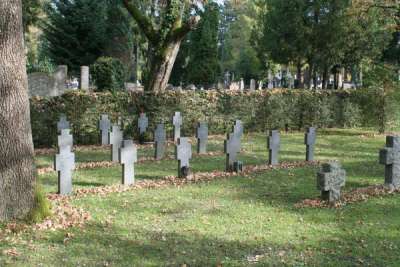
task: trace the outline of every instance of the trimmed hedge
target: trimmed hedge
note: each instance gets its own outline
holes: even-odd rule
[[[178,92],[170,91],[163,93],[130,93],[126,92],[104,93],[88,93],[80,91],[70,92],[62,96],[53,98],[31,98],[31,116],[34,142],[36,147],[49,147],[55,145],[57,139],[56,124],[61,113],[66,114],[71,124],[75,144],[99,144],[99,131],[97,126],[100,114],[108,114],[114,123],[121,116],[123,120],[125,136],[137,138],[137,119],[141,111],[147,112],[151,131],[155,128],[156,123],[165,122],[168,132],[172,134],[171,118],[175,111],[181,111],[184,121],[182,130],[184,135],[193,135],[198,121],[208,121],[210,134],[223,134],[230,130],[234,119],[241,119],[245,126],[246,131],[265,131],[272,128],[289,129],[299,130],[305,127],[314,125],[320,128],[337,127],[353,127],[358,126],[389,129],[398,126],[397,118],[399,113],[396,104],[388,105],[388,99],[396,99],[383,95],[380,91],[371,89],[330,91],[292,90],[278,90],[247,92],[192,91]]]

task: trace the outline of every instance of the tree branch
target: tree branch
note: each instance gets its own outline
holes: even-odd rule
[[[158,38],[157,33],[152,24],[150,19],[142,14],[140,10],[135,4],[130,1],[132,0],[123,0],[124,5],[125,7],[139,26],[139,27],[143,32],[149,41],[150,43],[154,44],[158,42]]]
[[[177,40],[182,38],[191,31],[195,29],[199,23],[200,19],[200,16],[193,16],[189,18],[187,22],[180,27],[174,30],[173,31],[171,34],[171,39]]]

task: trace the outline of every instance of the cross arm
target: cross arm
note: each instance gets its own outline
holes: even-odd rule
[[[394,160],[394,156],[393,149],[389,148],[383,148],[385,149],[381,149],[379,155],[379,160],[380,164],[388,165],[393,164]]]

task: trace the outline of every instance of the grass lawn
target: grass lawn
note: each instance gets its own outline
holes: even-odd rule
[[[121,193],[113,193],[105,196],[91,195],[72,200],[72,204],[89,212],[93,218],[82,228],[72,228],[65,230],[30,231],[19,235],[0,237],[0,252],[15,249],[15,255],[0,254],[0,266],[183,266],[282,266],[400,266],[400,195],[375,198],[336,209],[322,208],[295,208],[295,204],[305,199],[318,197],[320,193],[316,189],[316,167],[304,167],[290,170],[281,169],[177,187],[137,190]],[[345,191],[365,186],[384,183],[384,167],[378,164],[378,150],[386,144],[384,136],[373,136],[364,131],[348,130],[319,131],[316,150],[316,160],[340,160],[348,174]],[[74,175],[74,189],[118,184],[121,179],[121,167],[78,170]],[[267,161],[266,137],[261,134],[250,134],[243,138],[243,152],[239,158],[246,164],[263,164]],[[173,160],[165,160],[158,162],[144,162],[136,165],[136,179],[160,179],[177,173],[177,162]],[[282,134],[280,159],[285,162],[300,161],[305,159],[304,133]],[[224,169],[225,159],[223,155],[200,157],[194,156],[191,163],[193,172],[207,172]],[[78,162],[108,160],[110,151],[105,150],[76,152]],[[56,172],[39,176],[45,192],[54,193],[57,188]],[[52,156],[38,156],[38,166],[45,167],[52,164]],[[223,151],[223,137],[210,143],[211,151]],[[140,157],[152,155],[152,148],[145,148],[138,151]],[[173,146],[168,151],[172,156]]]

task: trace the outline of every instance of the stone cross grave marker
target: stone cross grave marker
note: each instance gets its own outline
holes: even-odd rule
[[[141,113],[139,118],[138,120],[139,134],[141,135],[145,133],[147,131],[148,125],[149,122],[147,117],[145,113]]]
[[[122,164],[123,168],[122,179],[122,184],[125,185],[131,185],[135,183],[135,174],[134,165],[137,161],[137,150],[136,146],[133,142],[132,140],[124,140],[120,149],[119,150],[119,163]]]
[[[197,153],[199,154],[203,154],[207,153],[207,149],[208,133],[208,127],[207,123],[203,122],[199,123],[196,131],[196,136],[198,141],[197,146]]]
[[[177,142],[178,138],[179,139],[181,135],[181,133],[182,117],[180,112],[175,112],[175,114],[173,118],[174,134],[174,142]]]
[[[241,148],[241,136],[234,133],[231,133],[227,135],[227,140],[225,140],[224,145],[224,151],[226,155],[226,171],[229,172],[234,171],[234,166],[237,161],[237,156],[239,152],[240,154]]]
[[[112,128],[112,132],[109,133],[109,139],[110,143],[112,146],[112,161],[115,162],[119,162],[119,149],[121,146],[123,139],[123,133],[118,125],[113,125]]]
[[[178,161],[178,176],[181,178],[186,178],[189,174],[189,169],[190,165],[189,162],[192,157],[192,147],[190,143],[189,142],[189,138],[179,138],[177,144],[176,143],[175,154],[176,158]]]
[[[58,193],[62,195],[67,195],[71,194],[72,190],[72,172],[75,167],[75,154],[71,150],[71,146],[67,145],[68,142],[63,143],[62,141],[62,146],[59,147],[59,153],[55,155],[54,166],[54,170],[58,172]]]
[[[280,134],[278,130],[271,130],[267,139],[268,143],[269,155],[269,164],[272,165],[277,165],[279,162],[279,158],[278,158],[280,146]]]
[[[166,142],[166,132],[164,128],[164,124],[160,123],[161,124],[158,124],[154,133],[154,138],[155,144],[154,142],[155,150],[155,158],[156,160],[160,160],[164,157]]]
[[[70,129],[70,124],[67,120],[66,115],[62,114],[61,116],[60,114],[60,118],[58,122],[57,123],[57,129],[59,133],[63,130],[66,129]]]
[[[380,164],[385,164],[385,184],[396,189],[400,188],[400,137],[396,136],[386,136],[386,147],[380,150],[379,158]]]
[[[314,149],[316,141],[316,128],[314,127],[308,127],[306,131],[305,137],[306,153],[306,161],[313,161],[314,159]]]
[[[240,120],[236,120],[233,127],[233,133],[240,138],[243,136],[243,131],[244,133],[242,121]]]
[[[73,137],[71,133],[70,135],[70,131],[69,129],[65,129],[61,131],[61,135],[58,136],[58,147],[62,147],[69,146],[72,150],[73,146]]]
[[[342,168],[340,162],[329,162],[331,163],[326,163],[322,165],[321,171],[317,175],[317,187],[321,192],[321,198],[324,200],[328,200],[331,204],[339,200],[340,200],[341,187],[345,186],[346,175],[346,171]]]
[[[102,116],[101,114],[101,118],[99,122],[99,126],[101,133],[101,143],[102,145],[106,145],[110,144],[109,139],[109,135],[111,124],[110,119],[109,121],[108,115],[103,114]]]

